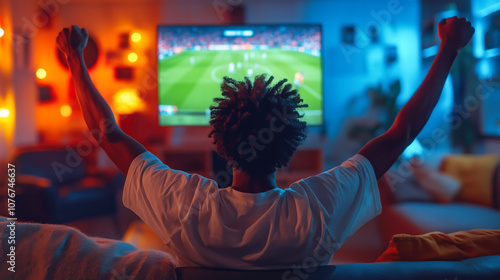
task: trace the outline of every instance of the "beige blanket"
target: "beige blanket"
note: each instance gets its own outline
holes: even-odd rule
[[[32,280],[43,279],[102,279],[125,280],[154,279],[175,279],[175,275],[173,259],[170,255],[164,252],[153,250],[139,250],[127,243],[115,240],[100,238],[90,238],[74,228],[58,225],[15,222],[16,225],[0,216],[0,279],[28,279]]]

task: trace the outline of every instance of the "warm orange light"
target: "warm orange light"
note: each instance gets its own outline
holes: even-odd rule
[[[4,108],[3,108],[1,109],[0,110],[0,117],[2,118],[6,118],[8,117],[10,113],[8,109]]]
[[[60,109],[60,114],[64,117],[69,117],[72,113],[72,108],[68,105],[62,105]]]
[[[134,42],[138,42],[140,41],[142,37],[140,33],[136,32],[131,35],[131,40]]]
[[[3,37],[3,36],[5,33],[3,29],[1,27],[0,30],[0,38]]]
[[[130,88],[126,88],[117,92],[113,97],[113,104],[114,112],[120,115],[126,114],[130,114],[135,112],[143,110],[145,106],[144,101],[139,97],[139,93],[136,89]]]
[[[36,74],[37,78],[42,79],[46,78],[47,74],[45,69],[41,68],[39,68],[36,72]]]
[[[128,59],[131,63],[132,61],[132,63],[137,61],[138,59],[138,57],[136,53],[132,52],[130,54],[129,52]]]

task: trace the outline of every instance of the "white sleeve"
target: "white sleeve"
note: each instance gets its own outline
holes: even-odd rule
[[[379,191],[375,173],[370,163],[364,156],[358,154],[345,161],[342,165],[315,176],[313,176],[295,183],[291,189],[298,188],[307,195],[311,207],[314,212],[319,212],[315,217],[323,221],[316,221],[326,226],[332,237],[340,244],[357,231],[360,227],[373,218],[381,213],[381,205]]]
[[[180,230],[181,226],[181,220],[188,218],[191,207],[200,207],[195,203],[202,203],[203,199],[198,196],[202,195],[206,195],[216,190],[217,186],[215,182],[196,174],[191,174],[184,172],[171,169],[150,152],[145,152],[135,158],[131,164],[128,171],[124,187],[123,196],[123,204],[134,212],[166,243],[170,240],[171,235]]]

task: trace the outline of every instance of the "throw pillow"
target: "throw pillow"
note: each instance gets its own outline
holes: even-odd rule
[[[477,230],[463,231],[447,234],[436,232],[420,235],[399,234],[394,235],[386,251],[379,256],[375,262],[403,261],[457,261],[469,258],[493,255],[500,255],[500,230],[491,230],[479,229]]]
[[[492,154],[479,156],[477,155],[451,155],[444,158],[441,164],[441,171],[457,179],[462,183],[462,187],[460,191],[457,195],[456,200],[459,201],[474,203],[489,207],[493,207],[493,185],[495,168],[496,168],[498,160],[498,155]]]
[[[442,203],[449,203],[454,200],[461,188],[461,184],[458,180],[453,177],[446,174],[440,172],[434,168],[430,168],[426,165],[420,162],[415,161],[411,161],[411,165],[413,168],[415,173],[415,177],[421,188],[428,192],[437,202]]]
[[[433,202],[436,200],[427,191],[421,188],[413,173],[408,176],[399,176],[397,170],[392,169],[387,172],[386,176],[388,185],[392,193],[394,199],[397,203],[409,201]]]

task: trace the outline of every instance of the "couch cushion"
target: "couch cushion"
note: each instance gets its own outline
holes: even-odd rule
[[[478,230],[463,231],[447,234],[436,232],[420,235],[398,234],[393,237],[387,249],[382,255],[377,258],[376,262],[398,261],[457,261],[475,257],[495,255],[500,255],[500,230],[494,230],[476,229]]]
[[[454,177],[462,183],[462,187],[456,198],[457,201],[475,203],[493,208],[493,190],[494,174],[498,159],[498,155],[494,154],[490,154],[488,155],[450,155],[445,157],[442,162],[440,168],[442,172]]]
[[[440,172],[434,168],[431,168],[423,163],[419,161],[413,160],[410,165],[414,168],[415,177],[422,189],[423,189],[433,196],[437,202],[444,203],[448,203],[452,202],[459,192],[462,186],[461,182],[453,177],[446,174]]]
[[[466,230],[479,229],[500,229],[500,212],[491,208],[481,206],[473,204],[463,203],[442,204],[419,202],[408,202],[389,206],[384,209],[380,218],[382,224],[381,228],[382,238],[387,242],[391,239],[393,235],[400,233],[415,234],[422,234],[435,231],[439,231],[445,233],[449,233]]]
[[[390,189],[395,202],[399,203],[404,202],[410,201],[431,202],[435,201],[434,197],[420,186],[415,175],[413,173],[408,176],[402,176],[398,175],[397,171],[393,169],[386,173],[387,184]]]
[[[496,280],[500,279],[500,256],[487,256],[468,259],[461,261],[437,261],[415,262],[390,262],[380,263],[352,264],[337,266],[333,279],[347,279],[351,280],[358,279],[365,279],[376,280],[380,279],[387,280],[399,280],[403,279],[408,280],[446,280],[444,279],[453,280],[457,279],[462,280],[490,280]]]

